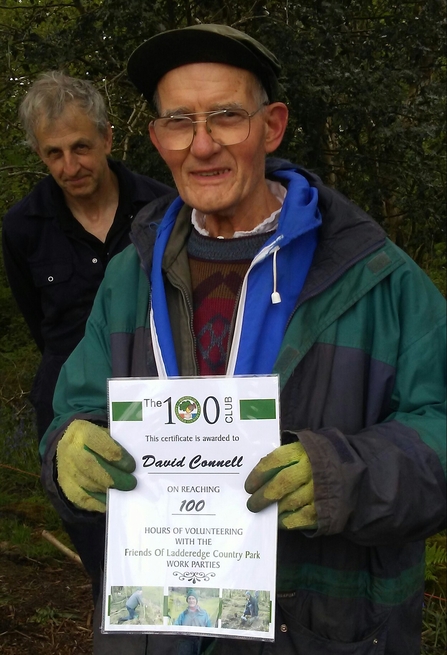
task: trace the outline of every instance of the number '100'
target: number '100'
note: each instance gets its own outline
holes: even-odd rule
[[[204,500],[200,500],[196,502],[193,500],[188,500],[190,501],[183,500],[180,506],[180,512],[181,510],[182,512],[184,508],[187,512],[190,512],[194,510],[198,512],[202,510],[203,509],[205,505],[205,501]]]

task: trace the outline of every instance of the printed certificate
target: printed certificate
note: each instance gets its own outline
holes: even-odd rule
[[[247,510],[244,483],[249,473],[261,458],[280,445],[279,425],[278,376],[266,376],[153,379],[129,378],[108,380],[110,429],[112,437],[129,451],[136,461],[137,486],[132,492],[108,491],[103,632],[174,633],[251,639],[274,640],[277,521],[277,504],[255,514]]]

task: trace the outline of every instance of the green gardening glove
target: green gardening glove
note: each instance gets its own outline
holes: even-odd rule
[[[248,509],[253,512],[258,512],[274,502],[278,501],[279,518],[279,527],[287,529],[308,529],[317,527],[317,516],[314,503],[314,494],[312,470],[309,459],[301,443],[295,442],[279,447],[260,460],[250,473],[245,483],[245,490],[251,495],[247,502]]]
[[[66,497],[78,508],[91,511],[105,512],[106,494],[107,488],[112,487],[125,492],[134,489],[137,483],[136,479],[132,474],[136,467],[134,458],[115,441],[110,436],[108,430],[85,420],[74,420],[69,426],[58,444],[56,457],[58,482]]]

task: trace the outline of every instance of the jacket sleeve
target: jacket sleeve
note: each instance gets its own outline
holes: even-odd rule
[[[44,346],[41,331],[41,325],[43,317],[40,294],[33,281],[26,258],[26,246],[15,223],[20,221],[20,215],[11,211],[6,214],[3,222],[2,239],[4,266],[12,294],[30,330],[32,337],[42,353]]]
[[[343,534],[346,538],[363,545],[394,545],[423,539],[445,528],[446,502],[445,484],[446,438],[446,365],[445,301],[426,276],[413,265],[399,271],[399,282],[386,310],[389,321],[386,332],[390,335],[387,347],[390,362],[395,368],[394,386],[391,395],[389,414],[381,422],[366,426],[356,434],[345,434],[335,426],[313,431],[304,430],[297,433],[311,460],[314,477],[316,507],[320,524],[314,535]]]

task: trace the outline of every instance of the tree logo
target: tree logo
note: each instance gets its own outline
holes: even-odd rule
[[[196,421],[199,417],[201,413],[201,409],[200,404],[194,397],[188,396],[183,396],[176,402],[175,409],[175,413],[177,417],[181,422],[186,423],[191,423]]]

